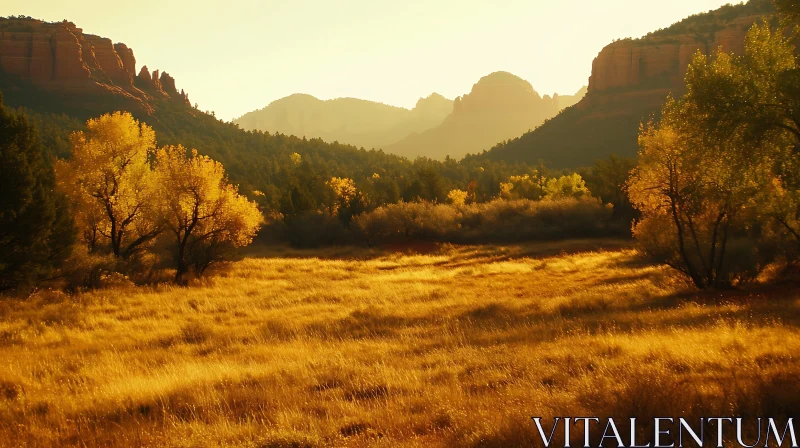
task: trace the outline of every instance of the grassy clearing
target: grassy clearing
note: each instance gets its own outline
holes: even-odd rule
[[[255,253],[189,288],[163,287],[100,290],[71,297],[44,291],[26,301],[0,300],[0,445],[313,447],[317,446],[448,446],[485,447],[530,446],[536,435],[530,416],[611,416],[788,415],[800,408],[800,332],[800,294],[792,289],[693,294],[665,268],[641,264],[624,242],[577,241],[546,245],[486,246],[442,246],[418,255],[352,249]]]

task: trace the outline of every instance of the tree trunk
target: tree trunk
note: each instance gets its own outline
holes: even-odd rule
[[[176,269],[176,273],[174,281],[177,284],[181,285],[185,285],[188,283],[184,278],[188,271],[188,263],[186,263],[183,252],[182,250],[178,257]]]
[[[177,284],[185,285],[186,283],[183,278],[188,272],[188,264],[186,261],[186,248],[188,240],[188,231],[183,238],[178,237],[178,251],[176,259],[176,275],[174,281]]]
[[[111,240],[112,250],[115,257],[120,257],[120,247],[119,241],[117,237],[117,224],[115,220],[111,218]]]
[[[686,267],[686,271],[692,280],[696,287],[703,290],[706,286],[703,281],[702,277],[698,275],[697,271],[692,264],[686,252],[685,245],[685,240],[683,232],[683,229],[679,215],[675,198],[670,197],[672,217],[673,221],[676,226],[679,246],[679,252],[683,262]]]

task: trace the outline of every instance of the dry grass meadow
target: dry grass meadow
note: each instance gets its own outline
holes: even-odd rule
[[[237,446],[272,447],[364,446],[403,447],[494,447],[541,446],[530,416],[785,416],[800,410],[800,293],[790,287],[709,293],[694,293],[666,268],[641,263],[625,241],[575,241],[563,243],[502,246],[440,246],[420,254],[347,249],[307,252],[287,250],[257,253],[217,271],[192,287],[120,287],[68,296],[45,290],[26,300],[0,300],[0,446]]]

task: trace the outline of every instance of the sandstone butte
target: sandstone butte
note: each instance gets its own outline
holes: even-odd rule
[[[716,31],[701,35],[691,34],[660,36],[650,36],[645,38],[620,40],[605,47],[593,61],[587,96],[577,105],[578,109],[587,109],[600,103],[633,100],[645,103],[653,102],[655,106],[659,106],[670,92],[680,94],[685,90],[684,79],[689,65],[695,53],[699,51],[705,54],[710,54],[720,48],[726,52],[743,55],[745,36],[750,27],[762,17],[756,15],[737,18]]]
[[[7,75],[15,76],[43,90],[66,96],[89,97],[109,96],[118,103],[150,113],[154,98],[173,99],[189,104],[188,94],[176,90],[175,81],[168,73],[154,70],[152,76],[145,65],[136,76],[136,61],[133,51],[123,43],[113,44],[110,39],[83,33],[82,29],[67,21],[52,23],[26,18],[0,19],[0,71]]]

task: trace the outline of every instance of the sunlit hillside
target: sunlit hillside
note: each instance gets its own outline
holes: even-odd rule
[[[70,297],[42,290],[26,300],[3,300],[0,310],[0,446],[250,446],[269,447],[364,446],[441,446],[490,447],[531,446],[537,436],[530,416],[589,415],[628,417],[724,415],[787,416],[799,408],[800,296],[796,290],[780,289],[708,293],[691,292],[666,268],[641,263],[626,241],[603,240],[516,246],[420,246],[408,252],[386,252],[349,248],[314,252],[250,250],[249,257],[226,266],[190,288],[163,286],[149,288],[120,285]]]
[[[635,156],[638,149],[636,137],[640,124],[658,115],[667,95],[682,96],[686,91],[684,80],[691,57],[696,52],[711,54],[721,48],[738,56],[744,53],[745,35],[752,25],[770,17],[775,12],[771,0],[749,0],[741,3],[733,2],[714,10],[694,15],[663,29],[656,30],[644,36],[617,40],[605,46],[593,61],[587,94],[572,108],[566,109],[534,130],[514,137],[508,142],[497,142],[490,151],[478,156],[479,160],[525,161],[530,163],[541,162],[553,168],[573,168],[591,165],[594,160],[604,158],[611,154],[627,157]]]

